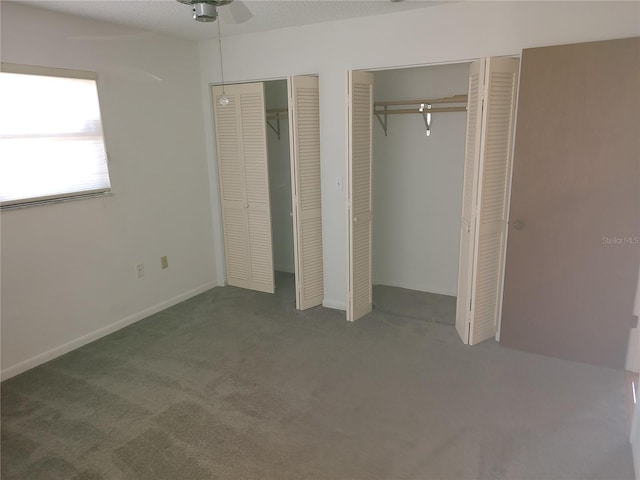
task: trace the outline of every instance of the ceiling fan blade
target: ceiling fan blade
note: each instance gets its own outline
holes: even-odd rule
[[[233,24],[244,23],[253,17],[252,13],[246,5],[240,0],[233,0],[232,3],[219,8],[218,12],[220,16],[226,22],[224,23]]]

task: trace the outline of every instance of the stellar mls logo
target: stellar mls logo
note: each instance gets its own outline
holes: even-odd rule
[[[607,236],[600,237],[603,245],[640,245],[640,236],[624,236],[620,237],[616,236],[611,237]]]

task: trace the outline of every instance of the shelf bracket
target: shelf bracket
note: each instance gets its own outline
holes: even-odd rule
[[[266,121],[268,126],[276,133],[278,141],[279,139],[280,141],[281,133],[280,124],[280,120],[279,116],[277,116],[276,120],[276,124],[275,128],[271,121],[267,119]]]
[[[430,136],[431,132],[431,114],[430,109],[431,111],[432,106],[431,104],[427,104],[421,103],[420,106],[419,111],[422,115],[425,123],[426,132],[426,136]],[[425,106],[426,108],[426,113],[425,110]]]
[[[385,136],[388,136],[388,132],[387,121],[388,117],[386,113],[387,109],[387,106],[384,106],[384,112],[382,112],[374,110],[374,112],[384,131]],[[381,117],[381,115],[384,116],[384,121]]]

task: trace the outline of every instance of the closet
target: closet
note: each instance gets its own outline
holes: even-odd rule
[[[359,311],[368,312],[373,304],[381,311],[450,323],[454,322],[457,284],[458,248],[466,118],[466,104],[469,64],[456,64],[353,73],[369,77],[374,87],[362,86],[355,88],[356,100],[363,103],[353,119],[361,137],[371,132],[371,152],[363,141],[354,140],[356,166],[352,168],[354,216],[353,267],[360,270],[351,288],[364,303],[354,304],[353,319],[357,318]],[[371,251],[370,272],[365,251],[370,240]],[[361,225],[368,215],[371,210],[370,239],[367,225]],[[370,205],[367,190],[370,183]],[[370,181],[362,172],[370,173]]]
[[[291,271],[292,256],[295,279],[296,308],[303,309],[320,304],[323,297],[323,272],[320,201],[320,163],[318,77],[296,76],[286,80],[287,95],[282,99],[284,83],[275,83],[266,89],[269,93],[269,101],[286,105],[267,107],[264,82],[218,86],[213,86],[212,91],[225,251],[226,279],[229,285],[271,293],[275,292],[274,267]],[[288,137],[288,154],[285,146]],[[288,179],[285,169],[289,168]]]
[[[266,114],[268,167],[271,209],[273,256],[274,269],[276,273],[276,281],[287,279],[293,275],[295,270],[294,263],[292,199],[288,113],[287,90],[287,80],[264,81]]]
[[[476,343],[496,334],[501,293],[508,182],[510,164],[518,61],[510,58],[480,59],[471,65],[426,67],[436,69],[466,69],[461,78],[445,80],[443,88],[454,86],[462,91],[425,92],[425,98],[396,98],[380,102],[374,92],[374,80],[385,79],[379,74],[358,71],[348,72],[348,166],[347,199],[349,235],[348,291],[348,320],[356,320],[372,310],[372,284],[385,276],[400,284],[393,276],[403,275],[410,289],[457,295],[455,325],[464,343]],[[390,137],[402,116],[420,125],[425,142],[433,140],[431,155],[415,155],[418,161],[431,162],[431,170],[412,170],[409,161],[400,154],[386,154],[375,162],[375,150],[386,137],[373,134],[373,128],[382,127]],[[448,145],[438,156],[436,142],[443,142],[443,136],[455,132]],[[405,95],[412,82],[399,82],[395,90]],[[377,189],[388,189],[386,200],[374,201]],[[389,110],[400,106],[409,110],[396,117]],[[376,220],[386,218],[393,220],[389,226],[377,225]],[[381,176],[376,173],[379,161],[385,170]],[[385,250],[391,251],[393,256],[384,262]],[[391,200],[393,194],[404,199],[404,203]],[[384,210],[379,217],[374,207]],[[453,121],[448,130],[440,129]],[[460,108],[461,104],[467,111],[466,116]],[[454,164],[437,164],[446,160]]]

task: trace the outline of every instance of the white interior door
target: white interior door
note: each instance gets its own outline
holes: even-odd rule
[[[289,117],[293,219],[294,231],[294,249],[296,288],[296,307],[302,310],[321,304],[323,300],[324,291],[322,237],[321,184],[320,157],[319,98],[318,78],[309,76],[295,76],[288,79]]]
[[[458,310],[456,316],[456,327],[464,342],[473,345],[496,335],[500,313],[506,240],[508,190],[512,156],[517,82],[519,61],[512,58],[487,58],[474,63],[470,72],[469,105],[469,117],[467,135],[467,157],[465,161],[465,178],[463,206],[458,301]],[[482,97],[477,106],[472,105],[472,97],[477,94],[476,82]],[[478,137],[477,115],[481,115],[479,142]],[[474,178],[473,185],[467,185],[468,178]],[[470,192],[471,209],[467,196]],[[470,232],[464,233],[468,224]]]
[[[228,105],[219,105],[219,99],[224,94],[221,86],[213,86],[215,124],[223,221],[227,283],[231,285],[270,293],[274,293],[274,280],[267,154],[265,109],[263,83],[225,85],[224,92],[230,101]]]
[[[348,299],[347,320],[354,321],[370,312],[372,307],[371,234],[372,208],[372,135],[373,103],[373,73],[350,70],[348,77],[348,166],[347,195],[349,257],[348,266]]]
[[[474,258],[473,251],[475,243],[475,212],[477,193],[480,151],[483,112],[482,105],[484,79],[485,61],[482,59],[470,65],[467,108],[467,121],[463,188],[462,213],[460,239],[456,318],[455,326],[465,345],[469,342],[469,333],[471,318],[471,289]]]

